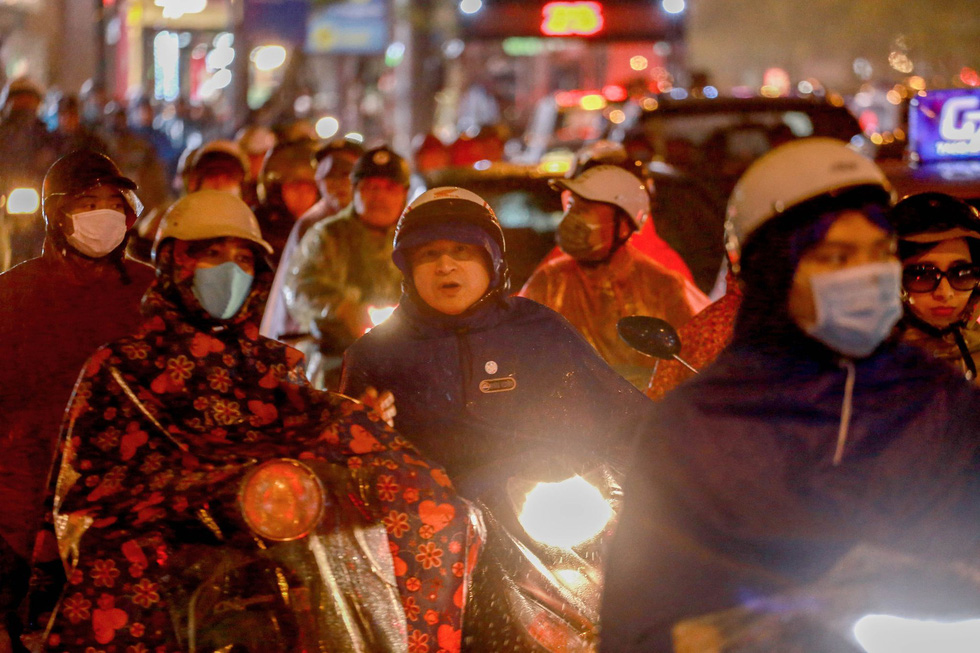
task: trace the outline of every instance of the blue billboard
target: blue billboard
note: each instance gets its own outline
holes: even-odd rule
[[[922,164],[937,161],[980,159],[980,88],[952,89],[930,91],[911,100],[909,110],[909,148]]]

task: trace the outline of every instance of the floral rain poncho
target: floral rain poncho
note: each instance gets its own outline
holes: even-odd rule
[[[120,652],[169,651],[178,649],[167,608],[168,561],[180,547],[179,524],[196,520],[195,510],[242,476],[242,456],[260,460],[277,457],[322,460],[345,466],[367,490],[359,510],[385,525],[407,624],[408,650],[417,653],[459,650],[466,577],[477,543],[464,501],[458,499],[444,471],[421,458],[413,446],[363,406],[338,395],[313,390],[296,366],[302,357],[287,345],[260,337],[251,308],[262,304],[270,273],[260,273],[243,309],[231,320],[216,323],[200,307],[190,290],[195,263],[184,240],[159,251],[157,279],[143,300],[147,320],[136,333],[99,349],[87,362],[76,385],[55,468],[53,518],[67,578],[45,644],[51,650]],[[61,569],[50,530],[44,533],[35,552],[35,592],[57,590],[55,578]]]

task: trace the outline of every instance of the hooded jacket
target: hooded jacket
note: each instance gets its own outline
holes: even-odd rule
[[[451,650],[460,637],[466,560],[472,541],[464,504],[456,497],[444,471],[419,457],[411,445],[358,403],[311,388],[297,366],[301,357],[293,348],[258,336],[257,315],[271,279],[271,270],[261,270],[241,311],[229,321],[214,321],[196,301],[192,288],[195,260],[188,254],[186,242],[177,240],[157,253],[158,278],[142,302],[147,319],[136,333],[99,349],[85,365],[77,383],[62,436],[51,489],[57,538],[50,531],[36,553],[35,565],[40,587],[51,586],[61,570],[68,573],[47,641],[54,650],[113,645],[119,650],[174,650],[177,645],[168,613],[168,574],[182,544],[181,531],[201,525],[195,511],[236,484],[252,460],[282,457],[328,462],[345,467],[359,483],[362,504],[346,493],[373,522],[386,524],[399,592],[406,609],[408,643],[430,642]]]
[[[0,347],[3,363],[0,367],[0,480],[0,533],[20,556],[29,558],[34,534],[40,524],[44,487],[68,400],[82,364],[95,348],[133,331],[142,319],[139,310],[140,299],[153,279],[152,268],[123,258],[116,269],[111,266],[98,267],[58,247],[49,233],[42,256],[26,262],[0,275]]]
[[[914,348],[887,341],[865,359],[847,361],[801,331],[788,314],[787,299],[796,264],[791,245],[800,228],[788,217],[771,221],[756,233],[755,249],[743,249],[744,294],[731,345],[701,374],[676,389],[659,404],[659,422],[638,444],[624,485],[625,507],[611,552],[602,611],[602,651],[671,651],[671,628],[680,620],[730,608],[769,605],[764,598],[814,582],[859,543],[870,543],[939,561],[973,558],[980,552],[979,443],[974,415],[980,406],[980,393],[952,370]]]
[[[627,443],[646,418],[650,402],[603,362],[587,342],[558,314],[530,300],[513,297],[501,299],[494,295],[469,314],[448,317],[421,311],[408,295],[389,319],[369,332],[346,351],[341,391],[355,396],[369,386],[393,392],[397,405],[396,428],[427,454],[444,464],[452,475],[465,475],[486,464],[520,461],[527,453],[544,450],[553,453],[559,450],[585,457]]]

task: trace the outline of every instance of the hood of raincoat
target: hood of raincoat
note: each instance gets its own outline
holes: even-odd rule
[[[783,350],[779,355],[750,348],[729,349],[698,376],[674,390],[661,402],[657,426],[639,445],[623,489],[627,500],[608,569],[602,618],[604,651],[670,651],[670,626],[682,619],[747,604],[815,580],[860,541],[946,561],[975,555],[980,541],[975,493],[980,485],[974,462],[978,453],[974,415],[980,407],[977,392],[951,369],[911,346],[887,343],[866,359],[856,360],[849,433],[840,465],[833,464],[848,373],[829,360],[817,360],[804,351]]]
[[[885,208],[880,190],[856,189],[831,198],[823,196],[796,206],[759,227],[746,241],[742,253],[739,278],[743,294],[741,307],[736,320],[732,344],[737,347],[746,346],[777,351],[790,350],[803,351],[815,359],[838,359],[840,355],[802,331],[789,314],[788,299],[797,266],[807,249],[821,241],[842,210],[860,210],[875,224],[889,232],[894,231],[885,216]]]
[[[190,241],[171,239],[161,244],[156,257],[156,279],[143,298],[142,311],[147,316],[172,313],[171,319],[186,321],[203,330],[241,329],[246,324],[259,325],[273,280],[273,272],[265,262],[264,253],[257,251],[254,277],[250,291],[239,311],[226,321],[211,316],[202,306],[192,290],[197,259],[190,254]]]

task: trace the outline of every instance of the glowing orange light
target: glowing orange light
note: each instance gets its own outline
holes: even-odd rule
[[[603,29],[605,21],[602,5],[598,2],[590,1],[581,2],[551,2],[544,5],[542,9],[542,16],[541,33],[548,36],[588,36],[595,35]]]
[[[980,75],[976,70],[969,67],[963,67],[960,72],[960,78],[963,83],[969,86],[974,86],[972,87],[980,86]]]
[[[325,496],[323,488],[313,471],[298,461],[287,459],[274,459],[256,466],[244,478],[240,489],[239,502],[245,522],[261,536],[274,541],[287,541],[302,538],[316,526],[323,514],[325,503]]]

